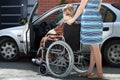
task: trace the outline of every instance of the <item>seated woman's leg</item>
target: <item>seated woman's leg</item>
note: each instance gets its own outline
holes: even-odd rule
[[[48,36],[46,36],[42,38],[40,42],[39,53],[40,54],[37,54],[35,58],[32,59],[32,62],[39,65],[42,61],[43,63],[43,59],[41,59],[45,57],[45,54],[42,58],[43,53],[42,50],[43,52],[43,47],[49,47],[44,45],[45,43],[48,44],[46,42],[50,40],[52,41],[53,39],[53,41],[56,40],[54,41],[61,39],[58,37],[59,38],[55,37],[53,38],[52,36],[52,38]],[[50,45],[51,41],[50,43],[47,45]]]
[[[40,42],[39,50],[39,54],[37,54],[35,58],[32,59],[32,61],[33,63],[38,65],[42,63],[43,60],[41,58],[42,54],[42,50],[44,43],[47,39],[47,36],[46,36],[42,38]]]

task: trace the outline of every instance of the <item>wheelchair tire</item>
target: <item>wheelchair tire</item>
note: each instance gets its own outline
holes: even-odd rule
[[[74,62],[74,57],[73,52],[69,45],[63,41],[55,41],[57,42],[53,42],[48,48],[46,55],[46,63],[49,71],[53,76],[58,77],[65,77],[70,73],[73,68]],[[52,57],[49,56],[53,55],[52,56]]]
[[[48,70],[46,64],[45,63],[41,63],[39,67],[39,71],[40,75],[44,75],[43,76],[47,74],[48,73],[47,70]]]

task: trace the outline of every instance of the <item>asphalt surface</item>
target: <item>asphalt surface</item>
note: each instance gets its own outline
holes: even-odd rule
[[[42,76],[40,75],[38,70],[38,66],[37,66],[33,64],[32,63],[30,60],[25,60],[27,59],[19,61],[13,62],[1,62],[0,60],[0,80],[91,80],[87,78],[83,78],[78,75],[81,75],[77,73],[73,74],[72,73],[66,77],[64,78],[57,78],[51,75],[52,74],[45,75],[47,76]],[[104,75],[104,79],[102,80],[120,80],[120,68],[111,67],[103,66]],[[99,79],[93,79],[96,80],[101,80]]]

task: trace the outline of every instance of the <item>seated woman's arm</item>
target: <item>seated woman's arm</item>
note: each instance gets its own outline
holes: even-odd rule
[[[49,30],[47,34],[57,34],[55,30],[53,29],[50,30],[50,32]]]

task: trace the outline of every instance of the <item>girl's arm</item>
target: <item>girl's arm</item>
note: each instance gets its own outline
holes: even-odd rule
[[[102,0],[101,0],[99,4],[98,10],[100,10],[102,2]]]
[[[76,12],[73,18],[67,21],[67,24],[71,25],[71,24],[75,22],[77,18],[81,15],[86,5],[88,0],[81,0],[81,3]]]
[[[74,22],[79,16],[80,15],[81,15],[88,1],[89,0],[81,0],[81,3],[76,12],[73,18]]]

